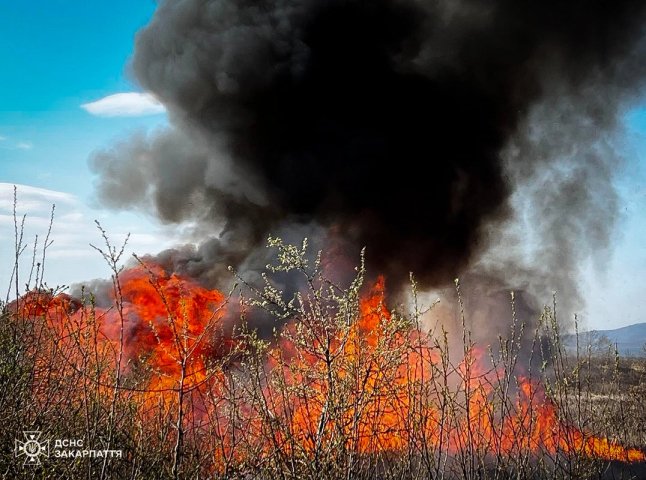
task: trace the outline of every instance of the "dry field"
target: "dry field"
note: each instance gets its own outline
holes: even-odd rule
[[[306,245],[288,245],[277,239],[269,239],[277,255],[261,287],[248,285],[242,277],[230,294],[206,289],[189,279],[167,274],[158,266],[143,262],[130,269],[120,270],[121,251],[107,244],[102,252],[113,271],[110,305],[85,292],[79,299],[45,289],[42,282],[15,301],[4,304],[0,327],[0,471],[4,478],[282,478],[286,479],[557,478],[644,478],[646,438],[646,359],[620,358],[613,351],[595,352],[583,345],[572,354],[561,347],[556,309],[548,307],[530,324],[516,317],[513,296],[510,302],[511,335],[492,347],[480,345],[469,333],[468,320],[461,315],[461,339],[450,338],[443,327],[428,333],[420,321],[422,311],[415,301],[408,311],[398,312],[386,306],[384,279],[367,284],[362,261],[349,285],[339,286],[327,279],[317,258],[308,257]],[[290,297],[272,279],[284,273],[301,276],[303,289]],[[261,336],[247,325],[260,312],[274,324],[273,333]],[[31,444],[23,432],[39,432]],[[463,302],[456,284],[458,303]]]

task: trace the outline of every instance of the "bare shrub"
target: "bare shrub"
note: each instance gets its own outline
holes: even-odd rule
[[[101,228],[104,246],[95,249],[104,257],[112,274],[112,306],[101,308],[87,291],[78,300],[45,285],[42,277],[49,233],[41,250],[34,242],[32,273],[22,276],[18,261],[27,250],[21,233],[25,220],[14,215],[16,259],[12,283],[0,317],[0,470],[5,478],[282,478],[286,479],[439,478],[628,478],[641,474],[646,434],[643,404],[645,360],[620,358],[615,350],[596,356],[591,346],[579,345],[573,353],[563,348],[555,299],[536,322],[531,352],[523,349],[527,319],[517,318],[513,293],[510,298],[510,335],[491,346],[479,345],[472,337],[463,311],[460,284],[455,282],[461,325],[460,352],[448,347],[456,342],[444,329],[425,331],[421,317],[430,307],[418,304],[417,285],[411,275],[412,304],[397,311],[385,305],[385,279],[367,285],[362,252],[354,277],[344,286],[329,280],[319,255],[308,253],[307,241],[294,246],[272,237],[267,244],[276,251],[275,262],[269,265],[260,286],[235,273],[240,285],[226,295],[172,274],[141,260],[133,270],[121,268],[124,247],[115,248]],[[48,458],[39,466],[23,466],[12,447],[23,431],[37,431],[50,439],[81,439],[84,449],[123,451],[122,457]],[[261,310],[275,323],[272,337],[263,337],[246,322]],[[232,327],[223,320],[235,297],[240,317]],[[296,294],[282,289],[286,276],[293,279]],[[17,285],[20,278],[27,278],[24,294]]]

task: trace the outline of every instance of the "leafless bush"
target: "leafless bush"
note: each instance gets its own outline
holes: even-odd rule
[[[313,478],[346,479],[379,478],[636,478],[643,463],[632,466],[622,461],[638,458],[642,451],[621,446],[644,448],[646,441],[644,408],[646,361],[620,358],[615,351],[600,357],[581,344],[572,355],[561,346],[556,301],[545,308],[534,332],[531,353],[522,348],[527,319],[517,319],[513,293],[510,298],[510,335],[489,348],[478,344],[471,336],[464,316],[459,281],[455,284],[461,324],[460,353],[449,347],[454,341],[445,330],[426,332],[420,317],[430,307],[418,304],[417,285],[411,276],[412,304],[409,311],[392,311],[384,304],[384,279],[367,286],[362,252],[354,278],[345,286],[329,280],[318,256],[311,258],[306,245],[289,245],[276,238],[268,239],[277,256],[258,286],[236,274],[240,287],[228,295],[201,289],[140,260],[135,280],[148,302],[155,302],[150,314],[132,311],[132,272],[121,270],[123,249],[112,246],[103,230],[104,247],[97,248],[112,272],[112,308],[99,308],[89,292],[76,299],[47,287],[42,277],[49,234],[41,251],[35,242],[32,266],[24,293],[18,288],[20,256],[26,252],[22,231],[24,220],[15,216],[16,231],[14,276],[8,290],[18,297],[3,304],[0,326],[0,444],[0,470],[6,478]],[[24,431],[41,431],[47,439],[81,439],[84,450],[122,450],[123,457],[43,458],[40,466],[23,464],[12,448]],[[276,320],[273,337],[264,339],[246,323],[260,309]],[[273,282],[274,274],[296,276],[303,288],[289,296]],[[240,318],[234,329],[225,329],[221,320],[233,297],[239,304]],[[131,323],[136,315],[144,335],[132,336]]]

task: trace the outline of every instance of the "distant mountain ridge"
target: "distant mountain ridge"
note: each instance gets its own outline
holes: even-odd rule
[[[614,329],[602,330],[592,330],[579,333],[579,345],[581,349],[586,349],[588,344],[592,345],[594,350],[606,350],[609,346],[616,347],[621,356],[646,356],[646,323],[640,323]],[[568,350],[576,347],[576,340],[574,334],[563,335],[563,343]]]

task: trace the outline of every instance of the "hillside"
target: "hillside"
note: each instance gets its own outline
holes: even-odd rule
[[[580,333],[579,343],[582,348],[590,344],[596,349],[601,349],[605,350],[607,346],[611,345],[616,346],[620,355],[625,356],[646,356],[646,323],[639,323],[615,329],[601,330],[593,330]],[[574,335],[567,335],[564,339],[565,346],[572,349],[575,345]]]

